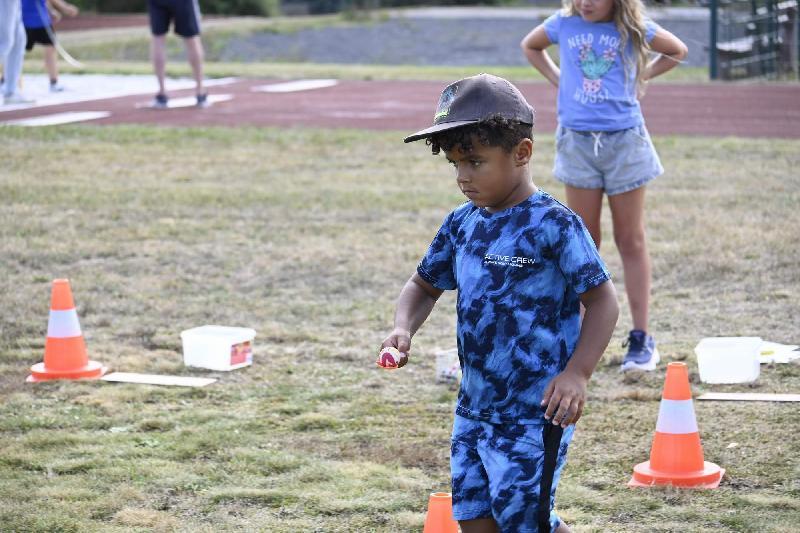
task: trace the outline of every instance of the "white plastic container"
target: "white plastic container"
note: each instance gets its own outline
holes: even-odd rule
[[[247,366],[252,364],[252,343],[256,334],[255,330],[248,328],[206,325],[181,332],[184,359],[184,363],[188,366],[204,368],[214,370],[227,371]]]
[[[435,353],[435,361],[436,383],[457,383],[461,378],[461,371],[457,348],[439,351]]]
[[[697,357],[700,380],[707,383],[739,383],[752,382],[758,378],[760,371],[760,348],[763,341],[758,337],[714,337],[702,339],[695,348],[695,353]]]

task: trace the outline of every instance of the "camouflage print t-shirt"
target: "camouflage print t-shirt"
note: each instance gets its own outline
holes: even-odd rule
[[[496,423],[540,424],[544,410],[539,406],[546,384],[564,368],[576,345],[580,328],[578,295],[609,280],[610,276],[590,236],[578,216],[546,193],[538,191],[521,203],[498,213],[490,213],[467,202],[448,215],[418,267],[419,276],[441,290],[457,289],[457,335],[459,356],[463,374],[456,411],[460,416]]]

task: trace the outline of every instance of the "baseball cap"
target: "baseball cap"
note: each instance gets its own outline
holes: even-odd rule
[[[507,80],[490,74],[484,73],[457,81],[446,87],[441,94],[434,117],[434,125],[410,135],[403,140],[407,143],[429,137],[433,134],[471,124],[497,116],[527,124],[534,125],[534,111],[519,90]]]

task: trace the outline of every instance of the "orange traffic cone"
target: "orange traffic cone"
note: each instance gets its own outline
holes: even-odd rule
[[[429,498],[429,506],[424,526],[423,533],[459,533],[458,523],[453,519],[452,508],[452,498],[450,493],[440,492],[433,492]]]
[[[693,406],[686,363],[674,362],[668,364],[666,378],[649,461],[636,465],[628,485],[632,487],[644,487],[656,485],[669,485],[686,488],[717,488],[725,471],[714,463],[705,462]]]
[[[31,366],[31,374],[26,381],[33,382],[61,379],[98,379],[109,370],[99,363],[88,359],[84,340],[80,327],[69,283],[67,279],[55,279],[53,283],[47,336],[45,347],[44,362]]]

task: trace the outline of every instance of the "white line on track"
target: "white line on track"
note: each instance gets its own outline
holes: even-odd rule
[[[2,122],[0,124],[5,125],[34,127],[41,126],[59,125],[94,120],[109,117],[112,113],[103,111],[88,111],[86,112],[66,112],[32,117]]]
[[[338,80],[334,79],[311,79],[307,80],[299,80],[288,82],[257,86],[250,89],[254,92],[279,93],[292,92],[317,89],[325,88],[334,86],[338,84]]]

